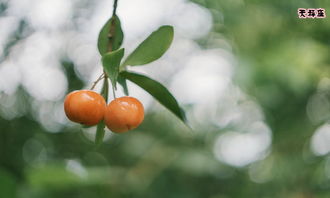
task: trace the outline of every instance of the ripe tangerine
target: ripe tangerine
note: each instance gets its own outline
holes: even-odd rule
[[[64,108],[66,115],[71,121],[79,123],[90,126],[98,124],[103,118],[106,106],[106,103],[103,97],[99,94],[93,91],[89,90],[80,90],[78,91],[74,91],[68,94],[65,99],[64,104]]]
[[[127,131],[135,128],[141,124],[144,118],[144,108],[141,102],[137,99],[133,97],[124,96],[124,97],[117,98],[110,102],[105,111],[104,120],[107,127],[112,131],[118,133],[126,132]]]

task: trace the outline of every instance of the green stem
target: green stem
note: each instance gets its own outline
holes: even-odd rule
[[[113,9],[112,17],[116,17],[116,13],[118,2],[118,0],[114,0]],[[112,36],[114,36],[115,30],[115,24],[112,24],[110,28],[110,32],[112,33]],[[112,85],[113,97],[116,98],[115,89],[114,85]],[[109,51],[112,51],[112,47],[113,43],[110,43]],[[113,22],[115,21],[114,19]]]
[[[104,136],[105,132],[104,127],[105,129],[105,125],[104,121],[101,121],[97,126],[95,140],[96,146],[99,146],[103,141]],[[108,78],[105,74],[104,76],[103,87],[102,86],[101,95],[105,98],[106,104],[108,100],[108,91],[109,87]]]
[[[106,103],[108,100],[108,90],[109,88],[108,77],[105,75],[103,83],[103,85],[102,89],[101,94],[105,99]]]
[[[95,138],[95,142],[98,147],[103,141],[104,136],[105,132],[105,125],[104,120],[97,125],[96,135]],[[109,87],[108,76],[107,76],[105,71],[103,70],[104,77],[103,86],[101,91],[101,95],[105,98],[106,104],[108,101],[108,95]],[[113,12],[112,17],[115,17],[116,13],[117,6],[118,0],[114,0],[113,8]],[[115,26],[113,23],[110,28],[110,33],[116,32],[115,31]],[[109,44],[109,52],[113,50],[112,49],[113,44],[111,41]],[[114,96],[115,98],[114,86],[113,88]]]
[[[114,0],[113,8],[113,12],[112,16],[115,16],[116,15],[117,5],[118,0]]]

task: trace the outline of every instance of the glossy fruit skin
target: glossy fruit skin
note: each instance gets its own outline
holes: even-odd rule
[[[126,96],[125,97],[121,97],[114,100],[110,102],[106,109],[104,119],[106,126],[112,131],[118,133],[122,133],[131,130],[135,128],[141,124],[144,118],[144,108],[141,102],[135,98]]]
[[[106,103],[104,98],[99,94],[93,91],[89,90],[77,90],[79,91],[74,91],[68,94],[65,99],[64,104],[64,108],[66,116],[72,121],[75,122],[86,125],[91,126],[98,124],[104,118],[104,114],[106,106]]]

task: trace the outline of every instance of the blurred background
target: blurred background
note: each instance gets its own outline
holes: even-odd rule
[[[153,31],[161,25],[168,24],[174,26],[175,38],[171,48],[161,59],[147,66],[128,68],[133,71],[144,73],[166,85],[186,111],[188,121],[193,130],[189,130],[183,123],[137,86],[129,84],[130,95],[140,99],[146,108],[146,117],[142,125],[133,131],[120,135],[107,131],[103,145],[96,149],[93,143],[96,128],[84,128],[67,120],[63,111],[63,100],[66,94],[72,90],[89,88],[102,71],[96,44],[98,32],[112,13],[113,0],[0,0],[0,198],[7,198],[112,197],[207,198],[330,198],[330,86],[330,38],[330,19],[298,19],[297,8],[325,8],[326,14],[330,16],[330,3],[326,0],[294,0],[290,1],[256,0],[119,0],[117,13],[121,19],[125,37],[123,45],[129,53]],[[117,96],[123,95],[122,90],[118,90]]]

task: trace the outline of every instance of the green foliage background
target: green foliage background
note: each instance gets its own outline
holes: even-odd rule
[[[214,158],[212,151],[213,140],[223,129],[206,126],[193,134],[171,114],[167,111],[149,112],[138,131],[119,135],[114,134],[112,138],[96,149],[92,143],[83,136],[79,128],[68,128],[59,133],[53,134],[47,132],[27,114],[9,121],[0,117],[0,197],[9,198],[13,197],[28,198],[77,197],[81,198],[98,197],[134,197],[195,198],[199,197],[216,198],[236,198],[247,197],[270,198],[323,198],[330,197],[330,186],[329,173],[325,173],[329,167],[328,156],[317,157],[312,154],[309,148],[310,139],[317,127],[328,122],[328,118],[312,123],[305,112],[308,101],[313,94],[320,93],[326,96],[330,90],[320,90],[317,86],[322,78],[329,78],[330,50],[330,19],[298,19],[296,11],[298,7],[313,8],[323,7],[330,12],[330,4],[327,0],[301,1],[283,1],[194,0],[212,11],[214,26],[212,32],[206,37],[198,41],[203,48],[213,48],[215,44],[210,42],[220,34],[224,34],[234,47],[234,52],[238,59],[239,66],[236,70],[235,81],[244,91],[256,98],[266,116],[266,121],[273,131],[271,153],[264,159],[242,168],[235,168],[221,163]],[[69,80],[69,91],[84,87],[82,81],[75,75],[70,62],[61,62]],[[72,159],[78,160],[85,168],[77,174],[70,171],[70,164],[77,167]],[[270,179],[259,183],[251,180],[248,172],[253,166],[257,177]],[[23,158],[23,148],[26,144],[29,158],[35,160],[34,165],[28,164]],[[21,87],[20,98],[24,101],[29,101],[29,95]],[[47,163],[38,163],[43,157],[47,158]],[[16,41],[20,40],[20,33],[18,29]],[[1,9],[6,10],[6,5],[2,4]],[[214,131],[214,133],[203,133],[203,131]],[[44,156],[45,148],[48,154]]]

